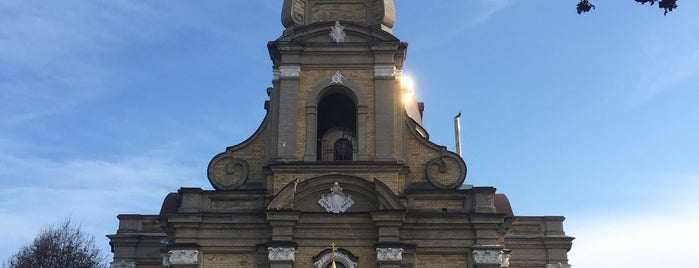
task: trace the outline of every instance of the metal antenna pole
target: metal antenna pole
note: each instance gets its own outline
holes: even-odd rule
[[[459,112],[454,118],[454,123],[455,139],[456,153],[460,156],[462,155],[461,144],[461,130],[460,121],[461,111],[459,111]]]

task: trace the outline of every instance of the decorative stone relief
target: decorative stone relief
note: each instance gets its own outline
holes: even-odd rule
[[[402,261],[402,254],[404,250],[401,248],[378,248],[376,249],[377,253],[377,260],[380,261]]]
[[[563,264],[559,262],[558,264],[548,264],[547,263],[546,268],[570,268],[573,266],[569,264]]]
[[[242,185],[248,178],[249,170],[249,166],[246,160],[234,158],[224,155],[219,155],[214,158],[210,164],[208,170],[208,178],[214,187],[219,190],[231,190],[236,189]]]
[[[374,76],[376,77],[395,78],[396,76],[396,69],[394,65],[376,65],[378,66],[374,66]]]
[[[335,259],[341,261],[344,265],[345,263],[347,268],[355,268],[357,264],[356,262],[353,262],[351,258],[345,254],[341,252],[336,251],[335,254]],[[332,257],[332,253],[328,253],[324,255],[314,263],[317,268],[324,268],[331,261]]]
[[[335,25],[331,27],[330,37],[332,38],[334,42],[339,43],[341,43],[345,41],[345,40],[346,35],[344,31],[345,26],[340,25],[339,21],[336,21]]]
[[[334,213],[339,213],[344,212],[351,207],[354,203],[350,195],[344,193],[338,182],[335,182],[333,186],[330,188],[331,194],[323,194],[318,202],[326,211]]]
[[[304,21],[304,17],[306,6],[306,1],[304,0],[294,0],[292,6],[292,17],[294,21],[295,22],[299,24],[303,24],[305,20]]]
[[[428,179],[431,184],[441,189],[457,189],[462,185],[466,175],[466,168],[462,161],[449,154],[448,154],[434,158],[428,161],[425,166],[425,172]],[[434,172],[434,167],[436,166],[438,172]]]
[[[199,254],[198,250],[170,250],[166,256],[166,260],[163,261],[163,264],[168,266],[175,265],[194,265],[198,264],[198,254]]]
[[[301,71],[301,67],[299,66],[281,66],[279,67],[280,75],[282,78],[287,77],[299,77]]]
[[[171,266],[169,260],[169,254],[167,253],[163,253],[162,255],[161,253],[162,261],[162,266],[165,267],[169,267]]]
[[[290,261],[294,262],[295,260],[295,251],[297,251],[293,248],[275,247],[269,247],[268,250],[268,257],[269,261]]]
[[[130,261],[118,260],[120,261],[115,261],[111,263],[110,264],[110,268],[135,268],[137,263]]]
[[[339,73],[341,72],[337,71],[336,72],[332,77],[331,75],[331,80],[330,84],[332,85],[341,84],[339,85],[344,85],[343,79],[345,78]]]
[[[475,250],[473,251],[473,255],[474,263],[477,264],[498,264],[498,265],[502,264],[503,251],[499,250]]]
[[[509,267],[510,263],[509,261],[511,257],[512,256],[508,253],[505,253],[502,258],[502,262],[501,267]]]

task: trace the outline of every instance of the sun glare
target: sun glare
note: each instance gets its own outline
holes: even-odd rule
[[[402,99],[404,103],[407,103],[413,100],[414,96],[413,91],[414,83],[411,77],[403,75],[400,79],[401,85],[401,87],[403,91]]]

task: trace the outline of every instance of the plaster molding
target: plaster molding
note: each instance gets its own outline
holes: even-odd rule
[[[346,34],[345,34],[344,30],[345,26],[340,25],[339,21],[336,21],[334,26],[331,26],[331,31],[329,35],[333,40],[336,43],[341,43],[345,41]]]
[[[356,262],[352,261],[352,259],[344,253],[335,251],[335,259],[341,261],[344,265],[345,263],[347,268],[355,268],[357,264]],[[332,257],[332,253],[328,253],[324,255],[314,263],[317,268],[322,268],[326,266],[331,261]]]
[[[343,79],[345,78],[340,74],[339,70],[338,72],[337,70],[335,74],[331,76],[330,81],[330,85],[344,85]]]
[[[510,265],[510,261],[511,255],[508,253],[504,253],[502,258],[502,262],[500,267],[509,267]]]
[[[318,202],[327,212],[338,213],[344,212],[352,206],[354,202],[350,195],[344,193],[338,182],[335,182],[333,186],[330,188],[331,194],[323,194]]]
[[[295,254],[296,250],[294,248],[284,247],[269,247],[268,250],[268,257],[269,261],[289,261],[294,262],[295,260]]]
[[[198,257],[199,251],[192,249],[187,249],[183,250],[170,250],[164,257],[163,265],[167,264],[168,266],[173,265],[194,265],[198,264]]]
[[[495,264],[499,265],[502,264],[503,258],[503,251],[499,250],[473,250],[473,259],[475,264]]]
[[[402,258],[403,260],[402,254],[404,250],[401,248],[378,248],[376,249],[377,255],[377,260],[380,261],[402,261]]]

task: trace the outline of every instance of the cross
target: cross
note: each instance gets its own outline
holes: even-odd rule
[[[334,241],[332,241],[331,244],[332,254],[331,252],[332,262],[332,266],[330,267],[334,268],[336,267],[335,262],[335,255],[336,245]]]

